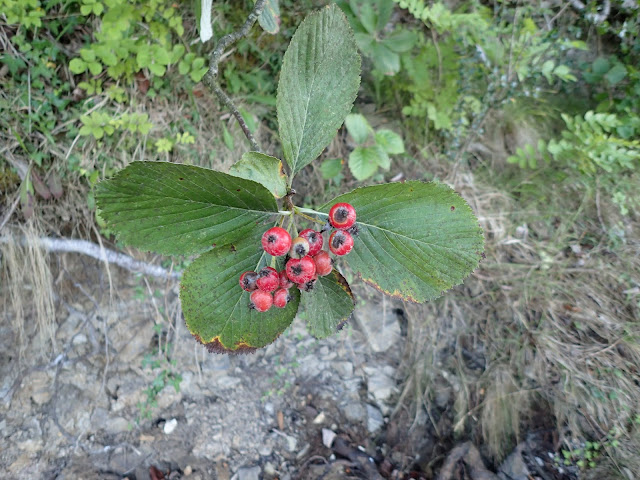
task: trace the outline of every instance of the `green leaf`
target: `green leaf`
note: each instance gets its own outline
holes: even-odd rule
[[[69,65],[69,69],[72,73],[76,74],[80,74],[86,71],[87,69],[87,65],[82,59],[78,58],[75,58],[70,61]]]
[[[364,116],[360,114],[350,114],[346,116],[344,123],[349,133],[357,144],[363,144],[367,139],[371,130],[368,122]]]
[[[277,95],[277,115],[285,159],[290,167],[292,176],[316,158],[331,141],[351,109],[357,93],[360,81],[360,60],[353,35],[344,15],[337,6],[331,5],[308,16],[296,31],[284,57]]]
[[[215,171],[193,166],[160,162],[134,162],[111,178],[98,184],[96,200],[103,218],[124,243],[143,249],[166,254],[189,255],[203,252],[215,245],[229,243],[241,238],[252,238],[258,244],[265,229],[263,223],[269,221],[278,210],[274,197],[266,188],[255,182]]]
[[[386,75],[395,75],[400,69],[400,56],[391,50],[383,43],[377,43],[374,45],[372,55],[374,64],[377,69]]]
[[[190,332],[211,351],[219,353],[247,353],[273,342],[292,322],[297,312],[301,295],[296,287],[289,290],[293,298],[284,309],[273,307],[267,312],[261,313],[249,309],[249,292],[242,290],[239,284],[239,276],[246,271],[255,271],[264,265],[266,255],[255,239],[246,239],[234,244],[217,247],[196,259],[185,271],[181,282],[180,295],[185,321]]]
[[[393,131],[386,129],[381,129],[376,132],[375,136],[377,144],[382,147],[385,152],[389,154],[401,154],[405,152],[404,144],[401,136]]]
[[[608,71],[604,77],[611,85],[615,85],[624,79],[627,75],[627,70],[625,66],[621,63],[617,63]]]
[[[268,33],[273,34],[278,34],[280,27],[280,17],[279,0],[267,0],[265,7],[258,20],[261,27]]]
[[[261,184],[265,187],[277,198],[281,198],[285,196],[287,192],[287,178],[283,170],[282,162],[277,158],[264,154],[256,152],[246,152],[238,162],[230,167],[229,174],[257,182]]]
[[[364,180],[372,176],[378,170],[379,152],[375,146],[370,147],[356,147],[350,154],[348,162],[349,167],[354,177],[360,181]]]
[[[319,278],[311,292],[302,294],[302,306],[306,313],[307,327],[310,334],[317,338],[324,338],[335,333],[342,328],[349,318],[354,309],[355,301],[348,283],[338,271],[334,269],[329,275]]]
[[[414,32],[407,30],[396,30],[383,40],[384,45],[388,48],[394,52],[399,53],[403,53],[409,51],[413,47],[417,40],[417,36]]]
[[[390,295],[416,302],[424,302],[438,297],[446,290],[458,284],[476,268],[483,253],[484,245],[482,230],[468,204],[449,187],[443,184],[413,181],[404,183],[393,183],[360,188],[333,200],[322,207],[321,211],[327,212],[332,205],[338,202],[348,202],[356,208],[359,232],[352,251],[345,258],[349,265],[365,282]]]
[[[102,65],[98,62],[92,62],[87,65],[91,74],[95,76],[99,75],[102,71]]]
[[[342,170],[343,160],[339,158],[333,158],[324,160],[320,167],[321,172],[324,179],[327,180],[331,179],[337,176]]]

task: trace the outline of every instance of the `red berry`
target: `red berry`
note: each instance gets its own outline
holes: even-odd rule
[[[299,236],[293,239],[289,254],[293,258],[303,258],[309,254],[310,247],[309,242],[304,238]]]
[[[294,284],[288,277],[286,273],[286,270],[283,270],[279,272],[279,287],[284,289],[288,289],[291,288]]]
[[[248,291],[253,291],[258,288],[256,282],[258,278],[258,274],[253,271],[248,271],[243,273],[240,277],[239,282],[243,290]]]
[[[335,254],[339,256],[345,255],[349,253],[353,247],[354,242],[352,236],[348,232],[341,230],[336,230],[330,235],[329,240],[329,247],[331,251]]]
[[[262,290],[256,290],[251,293],[250,298],[251,301],[248,308],[257,310],[259,312],[265,312],[270,309],[273,303],[273,298],[271,294]]]
[[[286,265],[286,272],[289,279],[293,282],[299,284],[309,281],[315,274],[315,263],[311,257],[306,256],[301,259],[291,258]]]
[[[308,292],[312,291],[318,278],[317,274],[312,277],[312,278],[305,282],[300,284],[298,284],[298,289],[302,291]]]
[[[323,237],[321,233],[316,231],[312,229],[306,229],[300,232],[299,236],[305,238],[308,242],[310,247],[308,255],[314,256],[318,254],[321,250],[323,245]]]
[[[343,229],[348,229],[356,222],[356,212],[353,206],[347,203],[337,203],[330,208],[329,215],[329,220],[334,228]]]
[[[263,249],[272,256],[283,256],[288,252],[291,246],[291,237],[287,231],[280,227],[273,227],[264,233],[261,241]]]
[[[328,252],[322,251],[313,257],[316,267],[316,272],[318,276],[326,276],[332,271],[333,267],[333,261],[330,256]]]
[[[257,278],[256,282],[258,289],[267,292],[273,292],[278,288],[279,284],[279,277],[278,273],[274,268],[265,266],[260,271]]]
[[[276,307],[281,308],[285,308],[285,307],[291,299],[288,289],[280,288],[274,293],[273,298],[273,303]]]

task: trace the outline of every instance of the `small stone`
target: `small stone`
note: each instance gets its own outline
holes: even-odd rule
[[[277,475],[277,471],[274,465],[270,462],[266,462],[263,468],[263,472],[266,478],[267,477],[274,477]]]
[[[332,363],[332,368],[338,375],[344,379],[352,377],[354,369],[352,363],[347,361],[337,361]]]
[[[320,412],[313,420],[312,423],[318,425],[324,423],[325,419],[326,421],[326,416],[324,412]]]
[[[260,480],[260,476],[261,470],[259,466],[255,466],[253,467],[245,467],[238,469],[237,474],[237,480]]]
[[[241,379],[239,378],[225,375],[220,377],[219,377],[216,382],[217,386],[221,388],[231,388],[241,383]]]
[[[164,433],[168,435],[172,433],[176,429],[177,425],[178,424],[177,419],[173,418],[165,423],[163,429]]]
[[[286,435],[287,445],[287,450],[292,453],[296,451],[297,447],[297,439],[294,437]]]
[[[332,448],[331,447],[336,436],[337,436],[335,432],[329,429],[323,427],[322,432],[322,439],[323,445],[328,448]]]
[[[258,449],[258,453],[262,456],[264,457],[268,456],[272,454],[273,450],[271,446],[265,443],[262,443]]]
[[[367,427],[370,433],[374,433],[378,431],[384,424],[384,419],[381,411],[376,407],[368,404],[366,405],[367,415]]]
[[[363,406],[359,403],[350,402],[342,409],[343,413],[347,419],[351,422],[356,423],[360,423],[364,421],[366,417],[366,412]]]
[[[193,470],[191,466],[189,465],[188,465],[184,468],[183,472],[184,476],[188,476],[192,474]]]

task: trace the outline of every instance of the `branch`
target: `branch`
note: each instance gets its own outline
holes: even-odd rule
[[[240,30],[233,32],[222,37],[218,42],[210,57],[210,65],[208,70],[203,79],[203,81],[226,107],[230,109],[232,113],[240,125],[251,146],[252,150],[260,152],[260,148],[258,144],[239,111],[231,99],[222,89],[218,83],[219,66],[218,65],[224,52],[228,47],[242,38],[246,37],[262,12],[266,4],[266,0],[258,0],[255,4],[254,8],[243,25]]]
[[[84,240],[58,238],[42,237],[36,239],[36,246],[41,248],[50,252],[61,252],[78,253],[89,256],[93,258],[117,265],[130,271],[146,275],[170,279],[177,279],[181,277],[181,272],[169,271],[160,266],[154,265],[139,261],[125,254],[108,249],[101,248],[100,246]],[[0,244],[13,242],[25,245],[27,242],[25,238],[17,239],[7,236],[2,236],[0,239]]]

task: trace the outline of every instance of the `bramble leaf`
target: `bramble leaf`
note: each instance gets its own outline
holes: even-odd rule
[[[132,246],[165,254],[188,255],[204,252],[217,244],[226,244],[242,238],[251,238],[258,244],[265,229],[264,223],[272,219],[278,209],[273,195],[263,186],[255,182],[216,171],[193,166],[160,162],[134,162],[108,180],[97,185],[96,200],[102,216],[112,230],[117,233],[120,240]]]
[[[246,271],[256,271],[264,265],[268,256],[253,238],[229,245],[220,246],[200,256],[185,270],[181,283],[180,297],[186,324],[190,332],[211,351],[219,353],[247,353],[273,342],[292,322],[297,312],[300,300],[300,294],[297,288],[292,288],[290,292],[292,299],[284,309],[273,307],[267,312],[262,313],[249,309],[250,293],[242,290],[239,284],[240,275]]]
[[[278,159],[268,155],[256,152],[246,152],[238,162],[230,167],[229,174],[258,182],[264,186],[277,198],[281,198],[287,194],[287,178],[283,171],[283,167],[282,162]]]
[[[308,332],[317,338],[324,338],[335,333],[345,324],[353,311],[355,303],[353,295],[347,281],[335,268],[329,275],[318,278],[313,290],[308,293],[302,293],[301,305],[305,312]]]
[[[360,81],[360,60],[352,31],[344,15],[337,6],[331,5],[306,17],[295,33],[284,57],[277,94],[277,115],[285,159],[291,169],[292,176],[316,158],[331,141],[351,109],[357,93]]]
[[[458,284],[477,267],[484,248],[482,229],[468,204],[449,187],[443,184],[414,181],[403,183],[393,183],[360,188],[336,198],[321,208],[321,212],[327,212],[332,205],[338,202],[348,202],[356,208],[359,233],[355,240],[353,249],[345,259],[351,268],[360,275],[365,282],[390,295],[416,302],[424,302],[438,297],[446,290]]]

